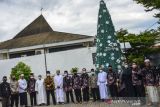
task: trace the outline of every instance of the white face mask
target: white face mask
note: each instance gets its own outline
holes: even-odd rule
[[[118,73],[122,72],[120,71],[122,70],[118,70]]]
[[[86,71],[84,70],[81,72],[86,73]]]
[[[47,74],[47,76],[50,76],[50,74]]]
[[[101,72],[103,72],[103,70],[98,70]]]
[[[128,65],[127,64],[123,67],[128,68]]]
[[[67,76],[67,73],[65,73],[64,76]]]
[[[133,64],[132,67],[133,68],[137,68],[137,65]]]

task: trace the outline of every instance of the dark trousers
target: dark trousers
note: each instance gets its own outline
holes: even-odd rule
[[[100,100],[99,92],[99,88],[91,88],[91,92],[93,97],[93,101]]]
[[[81,89],[74,89],[75,94],[76,98],[76,101],[79,102],[77,103],[82,102]]]
[[[143,86],[137,85],[135,87],[134,85],[135,97],[145,97],[145,88]]]
[[[109,90],[111,97],[118,97],[118,89],[116,85],[109,85]]]
[[[69,102],[69,96],[70,94],[71,101],[74,103],[73,93],[72,90],[70,91],[66,91],[66,99],[68,104]]]
[[[27,106],[27,92],[22,92],[24,93],[19,93],[20,99],[20,105],[22,106],[23,105]]]
[[[135,85],[137,86],[132,86],[134,87],[135,97],[135,98],[140,99],[140,100],[143,104],[146,103],[145,96],[145,89],[143,85]]]
[[[16,107],[18,107],[19,99],[19,94],[11,94],[11,107],[15,106],[14,105],[14,103]]]
[[[83,101],[87,101],[88,103],[89,99],[89,87],[84,88],[82,89],[83,95]]]
[[[9,107],[9,98],[2,98],[2,107]]]
[[[54,90],[46,90],[47,96],[47,105],[50,105],[50,94],[52,97],[52,99],[54,106],[56,103],[55,97]]]
[[[36,94],[36,92],[31,92],[30,95],[30,100],[32,107],[33,105],[33,101],[35,106],[36,104],[37,106]]]

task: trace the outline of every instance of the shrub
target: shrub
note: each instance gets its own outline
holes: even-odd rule
[[[73,73],[78,72],[78,68],[76,67],[75,67],[71,69],[71,73]]]
[[[28,80],[31,72],[31,68],[29,66],[22,62],[19,62],[13,69],[12,67],[11,75],[15,75],[16,79],[18,80],[21,74],[24,74],[24,78],[27,80]]]

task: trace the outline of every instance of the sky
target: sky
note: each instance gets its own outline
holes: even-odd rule
[[[12,38],[41,14],[41,7],[43,7],[43,9],[42,13],[52,28],[52,29],[56,31],[87,35],[94,36],[96,35],[97,29],[98,12],[99,8],[99,1],[101,0],[0,0],[0,15],[1,13],[0,20],[0,42],[7,40]],[[145,30],[154,24],[154,23],[158,20],[153,17],[154,13],[155,12],[145,12],[145,8],[142,5],[138,4],[132,0],[104,0],[110,13],[116,30],[118,30],[121,28],[128,29],[129,32],[133,33],[137,33],[141,32]],[[156,26],[155,26],[151,28],[156,28]]]

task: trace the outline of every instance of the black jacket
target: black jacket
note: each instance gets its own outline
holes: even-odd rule
[[[4,98],[8,98],[11,94],[11,90],[10,85],[8,82],[2,82],[0,85],[0,97]]]

